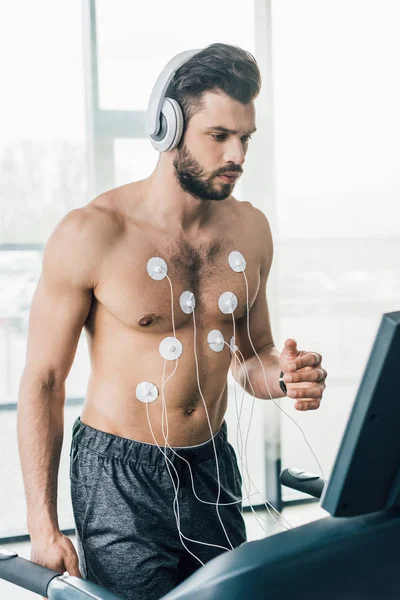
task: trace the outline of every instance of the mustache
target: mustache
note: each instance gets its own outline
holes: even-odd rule
[[[233,168],[226,170],[227,171],[217,173],[216,175],[224,175],[226,173],[233,173],[242,174],[242,170],[232,169]]]

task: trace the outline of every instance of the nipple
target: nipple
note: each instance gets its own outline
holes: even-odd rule
[[[147,326],[148,326],[153,323],[153,318],[149,315],[144,316],[146,317],[142,317],[139,322],[139,325],[144,327]]]

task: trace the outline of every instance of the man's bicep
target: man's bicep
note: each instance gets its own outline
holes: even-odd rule
[[[94,274],[93,240],[92,225],[88,217],[83,210],[74,210],[67,214],[58,225],[47,242],[43,256],[42,272],[32,299],[30,310],[25,369],[26,376],[50,385],[63,385],[72,365],[80,335],[91,306],[92,296],[92,278]]]

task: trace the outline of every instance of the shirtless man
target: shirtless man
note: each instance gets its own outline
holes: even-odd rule
[[[26,364],[21,380],[18,407],[18,438],[27,502],[28,527],[32,543],[32,560],[57,570],[92,580],[125,598],[157,600],[212,557],[247,540],[240,508],[241,480],[234,451],[226,438],[227,372],[234,364],[227,346],[220,352],[211,351],[206,334],[217,328],[228,342],[233,334],[232,315],[220,312],[217,299],[226,291],[233,292],[239,300],[234,314],[237,345],[243,354],[256,397],[270,399],[260,364],[251,347],[247,332],[247,310],[249,314],[251,339],[263,363],[271,396],[278,398],[285,396],[278,383],[281,370],[290,393],[296,390],[297,410],[318,409],[326,381],[319,353],[298,351],[295,340],[287,340],[281,353],[274,347],[266,298],[266,285],[272,259],[272,237],[266,216],[247,201],[239,202],[232,195],[235,181],[242,173],[251,134],[256,128],[254,101],[260,87],[259,71],[253,57],[239,48],[216,43],[199,53],[177,71],[168,93],[183,104],[186,125],[179,147],[161,154],[154,172],[145,179],[110,190],[83,207],[69,212],[53,231],[44,249],[42,273],[31,305]],[[77,534],[78,556],[71,541],[60,532],[57,516],[57,477],[63,437],[65,384],[83,327],[86,333],[92,366],[82,413],[74,425],[71,452],[71,493]],[[215,545],[208,546],[186,541],[183,548],[172,506],[175,493],[165,460],[157,444],[164,449],[161,395],[164,360],[159,351],[160,341],[173,334],[170,287],[167,278],[157,282],[148,276],[146,265],[151,257],[163,257],[173,287],[176,336],[184,347],[175,373],[165,386],[168,426],[168,444],[191,463],[197,496],[210,503],[216,502],[218,489],[212,440],[217,448],[221,487],[220,503],[237,503],[218,508],[227,532],[225,536],[214,507],[194,499],[186,464],[168,449],[168,455],[179,473],[180,528],[185,537]],[[200,382],[212,429],[211,433],[196,376],[193,316],[180,310],[179,296],[188,289],[195,295],[196,347]],[[247,262],[248,304],[243,274],[234,272],[227,263],[231,250],[241,251]],[[146,405],[135,396],[138,383],[150,381],[159,389],[158,399]],[[195,101],[185,105],[184,92],[176,91],[183,80]],[[237,381],[253,394],[240,369],[236,368]],[[172,373],[177,361],[167,362],[164,380]],[[202,72],[201,85],[195,73]]]

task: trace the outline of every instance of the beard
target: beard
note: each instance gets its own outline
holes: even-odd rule
[[[215,173],[207,177],[204,170],[195,158],[194,158],[184,143],[178,150],[173,162],[174,174],[182,190],[199,199],[204,200],[223,200],[230,196],[234,184],[219,182],[213,183],[217,175],[222,173]],[[230,171],[234,171],[233,167]]]

